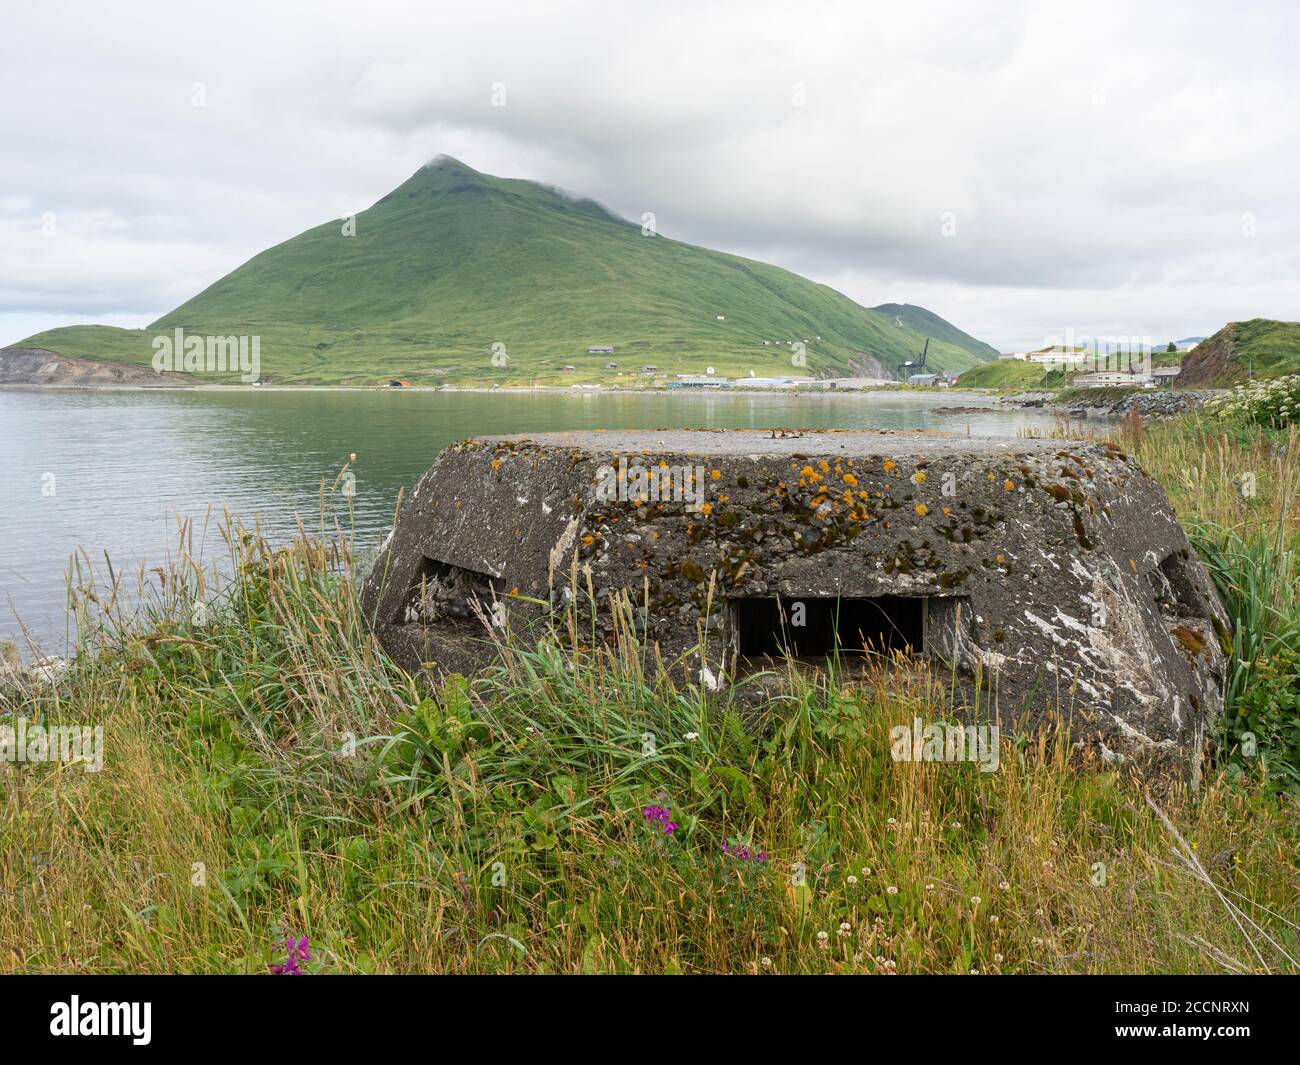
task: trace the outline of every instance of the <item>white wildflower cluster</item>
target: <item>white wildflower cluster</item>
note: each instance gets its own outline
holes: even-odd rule
[[[1206,409],[1222,415],[1246,417],[1253,421],[1281,428],[1295,422],[1300,411],[1300,375],[1291,375],[1249,385],[1239,385],[1226,395],[1214,397],[1206,403]]]

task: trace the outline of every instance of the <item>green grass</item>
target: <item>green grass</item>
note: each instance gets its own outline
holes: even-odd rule
[[[1222,387],[1245,382],[1250,374],[1256,379],[1266,379],[1300,373],[1300,323],[1255,319],[1236,325],[1231,371],[1217,383]]]
[[[958,387],[989,389],[1036,389],[1046,387],[1047,373],[1042,365],[1020,360],[1001,360],[976,366],[964,371],[958,381]]]
[[[114,577],[95,580],[84,559],[73,571],[71,592],[88,645],[59,684],[21,691],[12,710],[33,719],[104,724],[108,752],[102,774],[49,765],[0,766],[0,893],[0,968],[36,972],[264,972],[282,957],[285,936],[310,936],[315,972],[956,972],[960,973],[1298,971],[1300,822],[1294,793],[1279,789],[1274,755],[1244,757],[1233,728],[1223,733],[1200,795],[1076,758],[1063,733],[1003,737],[1001,770],[891,760],[888,728],[943,703],[947,680],[919,662],[885,665],[868,677],[791,673],[783,695],[747,712],[726,696],[670,687],[653,652],[635,642],[629,603],[619,605],[611,644],[583,653],[563,651],[564,629],[533,651],[507,646],[497,669],[432,685],[393,666],[362,626],[347,543],[304,538],[277,550],[251,533],[230,532],[236,579],[217,582],[183,549],[171,571],[148,574],[144,615],[121,612]],[[1214,564],[1240,626],[1233,681],[1276,652],[1294,619],[1297,556],[1297,437],[1267,439],[1208,419],[1184,418],[1149,429],[1130,419],[1120,440],[1163,484],[1199,542],[1223,547]],[[1283,717],[1286,680],[1265,684],[1251,713]],[[753,844],[771,860],[745,865],[721,853],[723,841]],[[640,813],[648,803],[668,806],[679,829],[669,837]],[[1257,473],[1257,494],[1246,499],[1233,487],[1245,469]]]
[[[21,342],[71,355],[149,363],[151,337],[179,326],[195,334],[260,335],[263,374],[284,382],[367,383],[401,377],[424,384],[443,382],[521,384],[539,381],[618,380],[604,365],[614,360],[624,372],[652,363],[669,372],[701,372],[708,364],[727,376],[845,373],[856,350],[874,355],[890,368],[920,352],[926,336],[823,285],[770,265],[652,235],[587,201],[576,201],[532,182],[495,178],[446,159],[422,169],[356,219],[356,236],[343,237],[341,221],[328,222],[261,253],[144,330],[133,332],[86,325],[40,333]],[[965,370],[991,351],[937,318],[945,333],[930,344],[929,364],[936,370]],[[788,341],[807,341],[806,366],[794,365]],[[493,344],[504,344],[509,365],[493,365]],[[613,344],[614,355],[587,355],[587,347]],[[580,368],[577,376],[560,376],[565,363]]]

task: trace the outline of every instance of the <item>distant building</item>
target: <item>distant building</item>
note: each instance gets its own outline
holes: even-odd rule
[[[608,362],[604,365],[606,369],[617,369],[619,365],[615,362]]]
[[[933,373],[920,373],[908,376],[907,383],[911,385],[934,386],[938,380],[938,375]]]
[[[1026,353],[1020,352],[1014,352],[1012,353],[999,353],[999,361],[1014,360],[1026,360]]]
[[[1091,357],[1089,352],[1082,350],[1053,350],[1031,353],[1022,357],[1030,362],[1038,364],[1071,365],[1078,365],[1087,362]]]
[[[1148,379],[1142,375],[1119,372],[1096,372],[1079,374],[1074,377],[1072,383],[1075,387],[1088,388],[1115,387],[1140,387]]]
[[[1157,387],[1171,387],[1175,378],[1181,373],[1181,366],[1156,366],[1151,369],[1150,376]]]
[[[569,364],[567,364],[562,367],[562,371],[567,373],[576,371],[576,366]]]
[[[587,348],[587,353],[592,354],[612,354],[615,350],[613,346],[592,346]]]
[[[753,376],[735,381],[735,387],[748,388],[771,388],[788,387],[794,383],[794,379],[790,377],[762,377]]]
[[[655,365],[651,364],[641,366],[641,372],[644,374],[655,374],[659,372],[659,368]]]
[[[681,388],[729,388],[733,385],[728,378],[716,376],[692,374],[679,374],[677,380],[668,383],[668,388],[672,389]]]

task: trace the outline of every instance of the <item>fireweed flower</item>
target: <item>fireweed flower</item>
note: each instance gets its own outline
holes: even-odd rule
[[[282,965],[275,965],[270,968],[274,975],[303,975],[298,962],[311,962],[311,956],[308,937],[303,937],[299,939],[286,939],[285,944],[287,955],[286,963]]]
[[[765,852],[755,850],[745,845],[738,845],[732,846],[729,841],[724,840],[721,848],[724,855],[743,861],[758,863],[766,863],[769,859]]]
[[[664,835],[672,835],[678,825],[670,819],[670,810],[666,807],[654,805],[643,808],[643,815],[646,820],[661,824]]]

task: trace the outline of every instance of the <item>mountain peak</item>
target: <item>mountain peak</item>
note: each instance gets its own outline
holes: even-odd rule
[[[378,201],[377,205],[402,197],[412,197],[467,192],[483,194],[499,188],[501,180],[477,171],[450,155],[440,154],[424,164],[400,185]]]
[[[433,171],[482,177],[482,175],[466,164],[450,155],[441,153],[432,158],[421,167],[421,171]]]
[[[596,377],[654,364],[681,373],[709,365],[728,375],[842,374],[871,360],[890,373],[928,348],[928,367],[961,370],[997,354],[922,308],[900,306],[889,316],[867,309],[829,288],[770,265],[662,238],[648,239],[637,224],[618,217],[594,201],[533,180],[493,176],[442,154],[426,162],[351,226],[332,220],[265,250],[156,322],[153,327],[263,336],[264,369],[282,380],[533,380],[573,373],[564,367],[584,365]],[[86,350],[52,335],[30,344],[72,355]],[[132,360],[150,364],[149,333],[141,332]],[[509,362],[500,367],[488,357],[498,343],[509,345]],[[619,367],[607,367],[609,346],[616,350]]]

